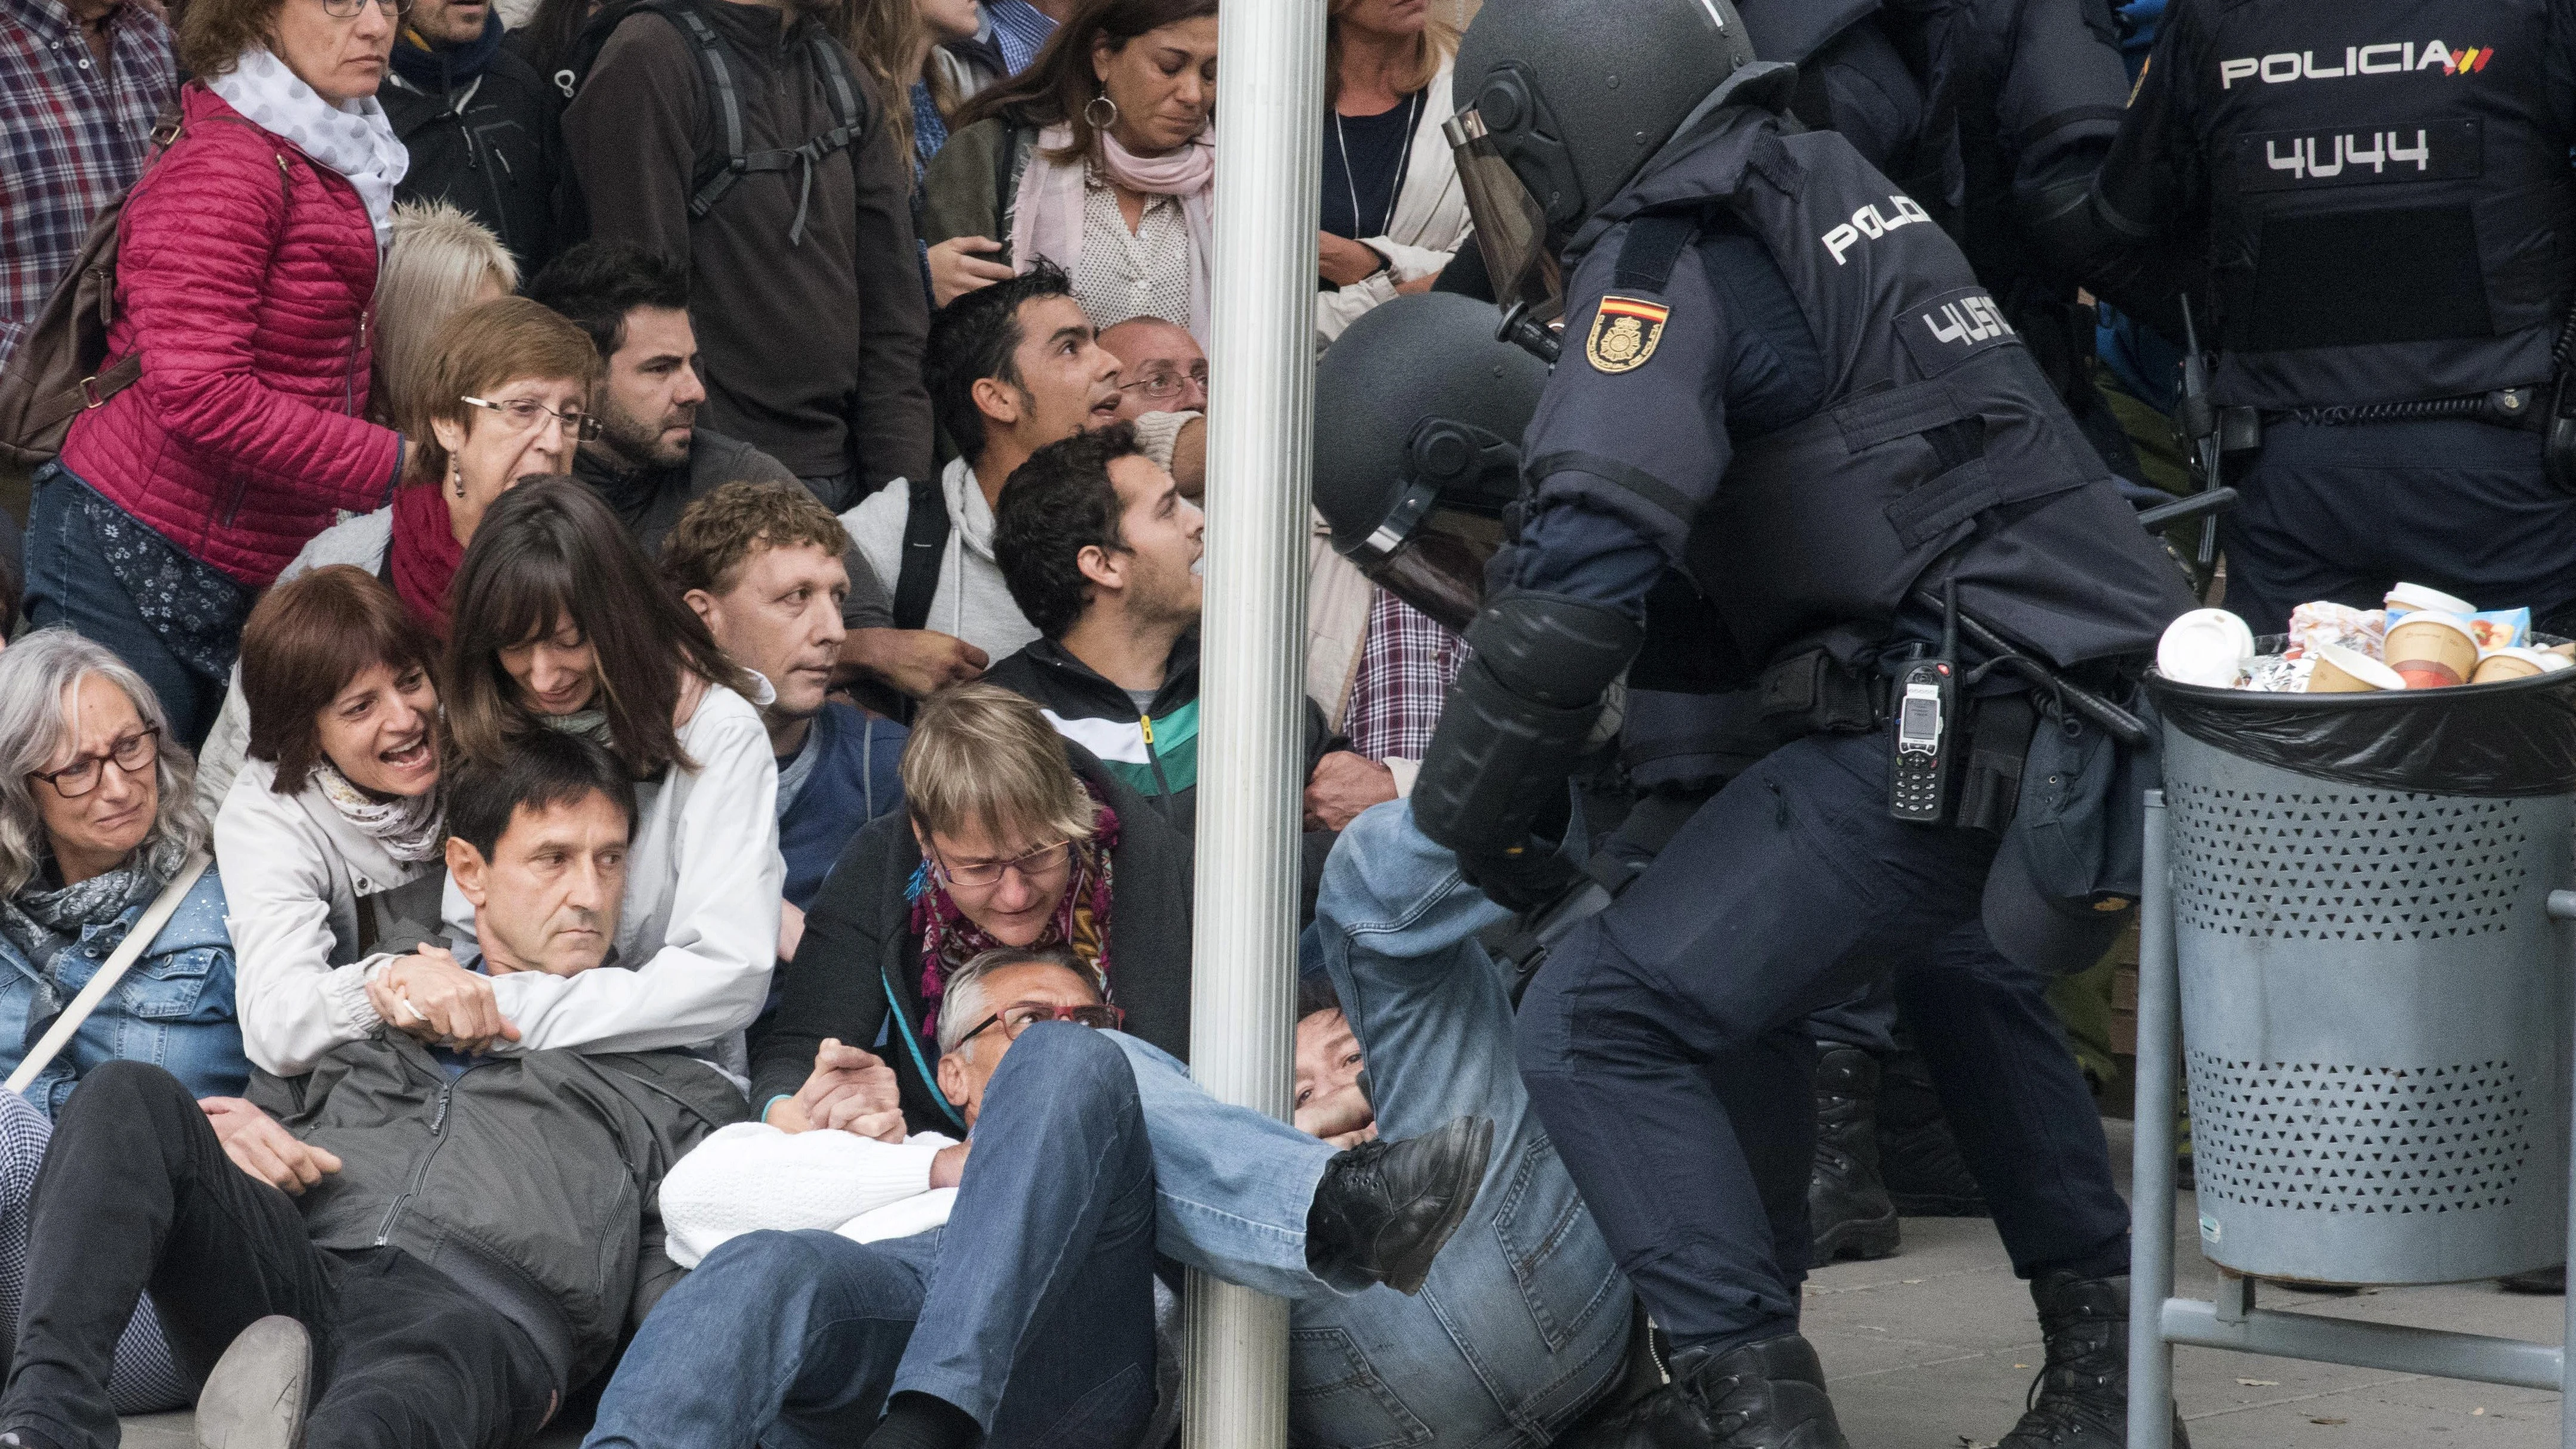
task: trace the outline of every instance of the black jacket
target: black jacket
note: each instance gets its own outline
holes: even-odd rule
[[[447,200],[491,229],[517,261],[523,279],[544,266],[557,251],[555,193],[560,164],[559,94],[515,51],[505,47],[494,52],[478,77],[452,77],[449,88],[420,87],[394,73],[378,91],[393,130],[409,151],[411,165],[397,191],[398,200]]]
[[[344,1165],[298,1201],[312,1242],[325,1249],[350,1250],[389,1244],[437,1267],[526,1331],[567,1393],[607,1366],[621,1337],[680,1275],[664,1253],[656,1199],[660,1179],[698,1140],[745,1115],[743,1098],[710,1064],[676,1051],[588,1055],[564,1049],[482,1058],[452,1077],[430,1050],[405,1035],[385,1032],[335,1048],[308,1074],[289,1079],[255,1072],[248,1097],[300,1139],[339,1155]]]
[[[823,1038],[871,1049],[897,1071],[907,1123],[914,1130],[961,1131],[931,1078],[935,1049],[919,1037],[923,940],[911,930],[906,886],[922,861],[907,812],[894,812],[867,825],[846,848],[809,908],[803,938],[771,1027],[754,1046],[752,1101],[756,1115],[777,1095],[792,1095],[805,1082]],[[1067,761],[1119,815],[1120,840],[1112,850],[1111,989],[1131,1034],[1184,1059],[1188,1051],[1192,930],[1193,848],[1190,840],[1078,746],[1066,745]],[[889,1019],[890,1000],[901,1018]]]

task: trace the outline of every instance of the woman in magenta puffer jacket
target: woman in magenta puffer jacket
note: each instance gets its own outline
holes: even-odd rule
[[[182,131],[139,180],[124,214],[110,357],[140,354],[140,380],[74,421],[61,459],[39,472],[26,546],[28,611],[35,624],[66,623],[113,649],[155,688],[176,733],[195,743],[215,718],[250,603],[304,543],[344,510],[370,511],[384,505],[407,449],[400,434],[367,421],[371,317],[378,262],[405,156],[374,97],[406,0],[194,0],[178,41],[182,67],[199,78],[182,89]]]

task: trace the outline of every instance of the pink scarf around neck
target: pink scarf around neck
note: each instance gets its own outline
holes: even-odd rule
[[[1190,243],[1191,303],[1188,329],[1203,348],[1207,345],[1215,156],[1212,124],[1183,146],[1161,156],[1137,157],[1106,132],[1099,133],[1103,172],[1110,179],[1140,193],[1178,197]],[[1081,257],[1084,226],[1086,165],[1082,160],[1051,161],[1045,153],[1070,145],[1070,127],[1059,123],[1042,129],[1017,191],[1010,239],[1014,263],[1023,273],[1041,256],[1073,272]]]

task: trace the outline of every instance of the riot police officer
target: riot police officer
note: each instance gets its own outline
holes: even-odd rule
[[[2245,500],[2224,524],[2228,604],[2259,632],[2279,632],[2295,604],[2322,599],[2370,608],[2400,578],[2458,593],[2485,607],[2528,605],[2543,619],[2576,603],[2576,448],[2551,467],[2543,441],[2565,371],[2576,193],[2567,158],[2576,135],[2576,78],[2566,6],[2542,0],[2464,0],[2440,8],[2380,0],[2325,6],[2173,2],[2110,156],[2093,185],[2066,187],[2054,215],[2058,251],[2086,255],[2094,290],[2179,340],[2179,295],[2193,294],[2199,335],[2219,356],[2209,391],[2228,473]]]
[[[1723,687],[1757,683],[1765,724],[1789,737],[1701,807],[1617,902],[1563,936],[1522,1004],[1522,1062],[1534,1101],[1634,1284],[1676,1343],[1675,1382],[1614,1430],[1619,1442],[1841,1445],[1812,1351],[1796,1333],[1796,1272],[1773,1248],[1803,1240],[1758,1176],[1778,1122],[1803,1118],[1811,1055],[1779,1030],[1924,949],[1993,946],[2044,969],[2088,964],[2104,942],[2093,881],[2068,882],[2015,834],[2023,759],[2080,747],[2107,762],[2099,730],[2125,719],[2102,700],[2189,601],[1949,238],[1842,140],[1783,121],[1795,74],[1752,61],[1738,18],[1714,0],[1637,0],[1612,18],[1577,0],[1490,0],[1461,53],[1463,174],[1502,295],[1543,316],[1560,254],[1564,358],[1523,441],[1529,492],[1413,797],[1417,818],[1491,894],[1516,905],[1554,898],[1569,760],[1598,725],[1604,692],[1644,650]]]

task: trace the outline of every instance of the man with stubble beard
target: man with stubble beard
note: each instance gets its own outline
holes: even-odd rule
[[[570,471],[606,499],[652,557],[689,505],[731,482],[803,484],[782,463],[755,447],[697,425],[697,412],[707,395],[690,315],[687,269],[627,243],[591,242],[572,247],[529,282],[527,294],[589,333],[607,367],[598,405],[604,436],[582,444]],[[849,590],[841,608],[845,629],[836,677],[842,682],[868,675],[913,698],[981,672],[983,660],[952,636],[925,630],[896,630],[885,589],[854,549],[846,558]]]

